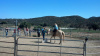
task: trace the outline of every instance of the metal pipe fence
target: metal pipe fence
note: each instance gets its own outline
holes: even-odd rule
[[[38,51],[29,50],[17,50],[18,53],[18,51],[31,52],[37,52],[37,55],[38,56],[38,55],[40,52],[43,53],[59,53],[60,55],[61,56],[63,55],[61,54],[70,54],[77,55],[81,55],[85,56],[85,52],[86,53],[84,49],[84,47],[85,47],[87,46],[80,47],[76,47],[66,46],[62,46],[62,44],[59,45],[61,46],[57,46],[47,45],[39,45],[39,39],[43,39],[41,38],[33,38],[27,37],[29,38],[25,37],[19,37],[17,40],[17,41],[18,43],[18,40],[21,39],[38,39],[38,44],[19,44],[17,43],[17,44],[17,47],[19,45],[32,46],[38,46]],[[43,51],[39,51],[39,47],[41,46],[52,47],[59,47],[60,49],[60,51],[59,52],[55,52]],[[83,53],[68,53],[62,52],[62,48],[72,48],[83,49]],[[75,41],[82,42],[84,45],[84,41],[82,40],[73,40],[65,39],[65,41]],[[52,40],[61,40],[59,39],[51,39]],[[47,39],[47,40],[51,40],[49,39]],[[18,49],[18,47],[16,48]],[[63,40],[63,39],[62,38],[62,40]]]
[[[12,37],[13,35],[13,33],[14,29],[10,28],[9,28],[7,33],[5,29],[5,28],[0,28],[0,37]]]

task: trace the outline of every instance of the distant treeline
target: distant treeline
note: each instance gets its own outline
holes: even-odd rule
[[[55,22],[56,23],[61,27],[69,27],[78,28],[91,29],[95,30],[99,29],[100,31],[100,17],[91,17],[87,19],[80,16],[66,16],[62,17],[50,16],[46,16],[42,17],[35,18],[23,19],[19,18],[21,19],[17,19],[18,20],[18,24],[22,23],[23,22],[27,22],[31,24],[31,25],[35,25],[46,26],[53,26]],[[14,22],[16,19],[0,19],[0,24],[15,24],[15,22]]]

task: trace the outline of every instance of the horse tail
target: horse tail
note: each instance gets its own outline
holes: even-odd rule
[[[62,37],[64,42],[65,33],[63,32],[62,32]]]

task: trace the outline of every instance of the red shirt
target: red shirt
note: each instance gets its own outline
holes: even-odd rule
[[[28,31],[28,28],[26,28],[26,31]]]
[[[16,33],[16,29],[14,29],[14,33]]]

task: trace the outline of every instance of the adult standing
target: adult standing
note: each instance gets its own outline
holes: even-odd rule
[[[14,29],[13,36],[14,38],[16,35],[16,29]]]
[[[40,29],[38,29],[37,32],[38,37],[40,37]]]
[[[26,37],[26,28],[24,28],[24,34]]]
[[[28,36],[29,30],[27,26],[26,31],[26,36]]]
[[[29,35],[31,38],[31,29],[29,27]]]
[[[6,34],[6,38],[8,35],[8,25],[5,29]]]
[[[18,27],[17,31],[18,29],[18,36],[20,36],[20,28]]]
[[[46,31],[45,28],[42,30],[43,42],[45,42],[45,35]]]

